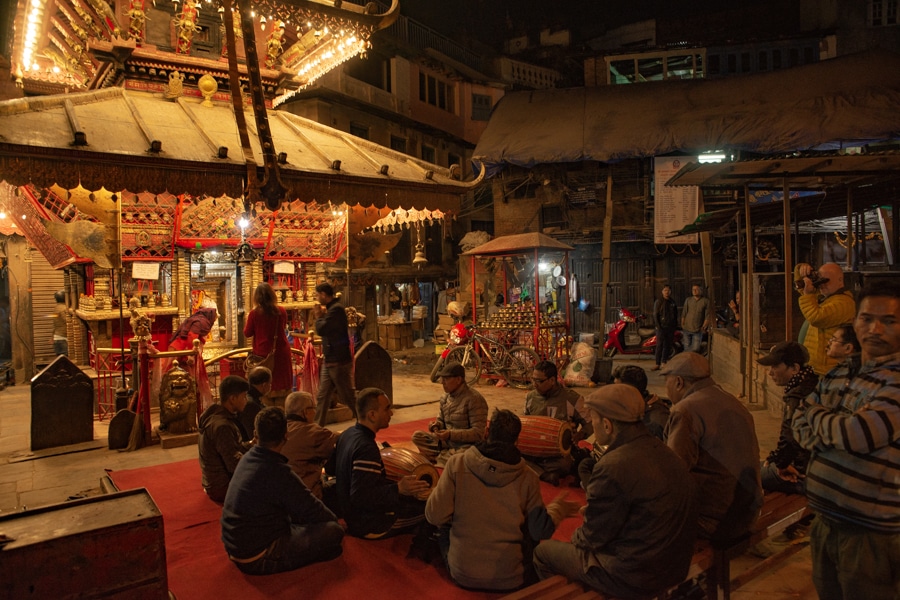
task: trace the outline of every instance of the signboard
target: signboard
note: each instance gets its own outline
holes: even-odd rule
[[[150,262],[132,262],[132,279],[159,280],[160,263]]]
[[[680,230],[687,225],[694,222],[699,213],[698,202],[700,192],[698,187],[692,186],[669,187],[664,184],[670,179],[684,166],[684,157],[655,157],[654,162],[655,195],[654,226],[654,243],[659,244],[697,244],[699,240],[698,234],[691,234],[674,237],[666,237],[671,233]]]
[[[287,261],[279,261],[274,263],[273,268],[274,273],[278,274],[282,274],[293,275],[295,272],[295,267],[294,263]]]

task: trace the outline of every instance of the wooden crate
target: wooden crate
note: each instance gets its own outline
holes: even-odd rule
[[[92,497],[0,516],[0,532],[15,539],[0,550],[0,598],[10,600],[48,598],[59,600],[112,598],[125,600],[168,599],[168,593],[163,522],[162,515],[145,488]]]
[[[404,323],[379,324],[380,344],[389,351],[395,351],[407,349],[412,347],[412,323],[408,322]]]

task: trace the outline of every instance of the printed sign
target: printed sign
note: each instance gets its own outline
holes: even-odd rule
[[[284,274],[293,275],[295,272],[295,266],[293,262],[285,261],[279,261],[274,263],[273,268],[274,273],[280,274]]]
[[[150,262],[132,262],[132,279],[155,280],[159,280],[160,263]]]
[[[699,213],[698,202],[700,192],[698,186],[688,186],[670,187],[665,185],[686,163],[688,159],[684,157],[655,157],[654,162],[655,193],[654,212],[654,243],[659,244],[697,244],[699,240],[698,234],[690,234],[674,237],[667,237],[672,233],[695,221]]]

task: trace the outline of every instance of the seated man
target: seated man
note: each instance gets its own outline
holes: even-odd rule
[[[347,524],[347,530],[350,535],[367,539],[376,539],[402,532],[423,521],[425,502],[414,499],[416,495],[424,493],[428,488],[428,484],[411,476],[403,477],[398,483],[388,479],[375,438],[377,431],[388,427],[393,413],[392,402],[383,391],[375,388],[367,388],[359,392],[357,403],[357,424],[343,432],[337,442],[332,460],[326,467],[329,473],[336,476],[336,496],[340,512]]]
[[[780,433],[776,448],[770,452],[761,469],[761,481],[764,491],[773,491],[791,494],[804,494],[803,480],[809,458],[809,452],[801,447],[794,439],[791,426],[794,414],[800,403],[815,390],[819,378],[808,363],[809,353],[803,345],[793,341],[779,343],[772,347],[768,353],[757,360],[758,364],[769,367],[768,376],[777,385],[784,388],[782,417]]]
[[[846,324],[838,327],[832,336],[828,341],[826,356],[839,362],[861,352],[861,345],[857,338],[852,324]]]
[[[629,385],[638,390],[645,402],[645,411],[643,421],[651,433],[660,440],[664,440],[664,431],[669,418],[671,404],[668,400],[659,398],[657,394],[650,393],[647,388],[648,380],[646,373],[642,367],[635,365],[625,365],[615,374],[614,383],[621,383]]]
[[[344,532],[333,513],[314,497],[287,464],[287,458],[279,453],[286,443],[287,419],[279,407],[267,407],[258,414],[256,425],[258,444],[247,452],[238,465],[227,492],[221,517],[222,539],[229,557],[242,572],[251,575],[263,575],[293,570],[310,563],[334,559],[341,554]]]
[[[412,440],[420,452],[432,461],[442,465],[449,456],[483,440],[487,423],[488,406],[482,395],[468,386],[465,379],[465,368],[457,363],[449,363],[438,374],[445,393],[439,401],[439,414],[436,420],[429,425],[429,432],[415,431]]]
[[[453,581],[464,588],[494,590],[511,590],[536,581],[532,566],[533,547],[538,541],[549,538],[560,521],[576,512],[579,505],[565,500],[563,493],[545,508],[537,476],[526,464],[515,445],[521,430],[521,421],[509,410],[495,410],[491,419],[487,440],[451,457],[447,462],[442,475],[427,501],[425,514],[428,522],[436,526],[449,525],[449,533],[444,529],[440,538],[441,550]]]
[[[647,388],[648,380],[645,370],[641,367],[636,365],[626,365],[616,370],[613,383],[630,385],[638,390],[645,402],[645,409],[643,421],[652,435],[663,441],[665,428],[669,417],[671,403],[655,394],[650,393]],[[594,466],[605,449],[595,443],[593,450],[588,458],[582,461],[578,468],[579,480],[583,489],[587,488]]]
[[[747,534],[757,517],[764,500],[760,480],[759,448],[753,418],[746,407],[735,397],[721,388],[711,377],[707,358],[695,353],[683,352],[672,358],[661,372],[665,377],[668,395],[673,404],[666,432],[666,443],[687,465],[698,488],[699,536],[717,541],[727,541]]]
[[[243,433],[238,416],[246,405],[249,385],[246,379],[238,376],[230,375],[222,380],[219,387],[219,402],[212,405],[203,412],[199,420],[198,450],[204,491],[214,501],[220,503],[224,501],[228,485],[240,459],[250,446],[249,442],[242,441]]]
[[[240,421],[244,430],[244,441],[252,440],[254,436],[254,427],[256,415],[265,407],[263,400],[271,390],[272,375],[271,371],[267,367],[259,366],[250,370],[248,377],[249,387],[247,404],[240,414]]]
[[[591,436],[593,431],[583,397],[577,392],[560,384],[556,365],[549,361],[541,361],[535,365],[532,375],[534,389],[526,395],[524,415],[546,416],[570,423],[573,434],[572,455],[566,456],[543,458],[526,456],[526,460],[535,467],[540,475],[540,479],[557,486],[561,478],[576,473],[575,469],[580,461],[589,453],[581,450],[576,443]]]
[[[325,462],[331,455],[334,449],[338,434],[318,425],[315,420],[316,403],[311,394],[307,392],[293,392],[285,399],[285,411],[288,423],[287,441],[281,452],[286,457],[292,470],[298,475],[314,496],[321,500],[323,496],[322,472]]]
[[[587,489],[587,501],[583,525],[573,533],[571,544],[549,539],[540,543],[534,554],[538,575],[543,579],[560,573],[572,581],[578,581],[603,594],[620,598],[640,598],[651,597],[683,580],[691,564],[696,529],[695,490],[685,464],[664,443],[651,435],[643,423],[644,401],[632,386],[611,383],[590,394],[586,401],[590,411],[597,442],[609,447],[596,464]]]

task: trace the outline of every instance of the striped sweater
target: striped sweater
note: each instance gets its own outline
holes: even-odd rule
[[[795,439],[813,453],[807,471],[807,495],[812,508],[841,521],[850,522],[870,529],[894,533],[900,532],[900,352],[868,361],[861,365],[851,359],[840,364],[823,377],[816,389],[796,411],[792,425]]]

